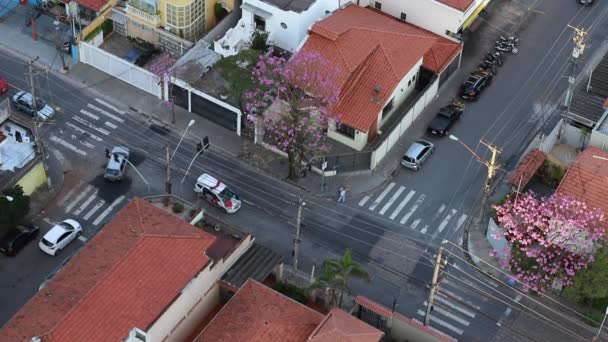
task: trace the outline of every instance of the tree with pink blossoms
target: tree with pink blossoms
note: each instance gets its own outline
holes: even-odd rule
[[[547,198],[542,198],[531,192],[495,207],[498,221],[504,229],[504,234],[512,246],[511,256],[504,265],[511,270],[519,280],[526,284],[528,288],[541,293],[549,288],[557,281],[566,286],[571,285],[573,277],[578,271],[586,268],[588,264],[594,260],[593,254],[597,247],[601,246],[605,237],[605,231],[603,225],[605,218],[602,211],[588,206],[583,202],[571,197],[559,194],[555,194]]]
[[[283,55],[275,56],[271,50],[260,57],[252,72],[253,90],[245,93],[244,108],[248,118],[256,127],[257,133],[262,136],[265,142],[287,154],[289,168],[288,179],[298,179],[298,166],[327,151],[329,147],[326,142],[326,133],[329,122],[338,120],[330,108],[338,101],[339,89],[336,84],[337,71],[321,54],[301,52],[288,59]]]

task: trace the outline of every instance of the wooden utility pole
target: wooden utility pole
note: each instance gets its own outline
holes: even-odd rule
[[[52,186],[51,180],[48,176],[48,172],[47,155],[45,150],[44,145],[39,134],[38,127],[39,123],[38,118],[38,107],[37,102],[36,89],[34,79],[34,71],[33,64],[37,61],[39,57],[37,57],[28,63],[28,78],[30,87],[30,91],[32,98],[32,104],[34,112],[33,119],[33,132],[36,150],[36,154],[42,155],[42,160],[43,166],[47,180],[47,184],[49,188]]]
[[[297,212],[296,223],[296,237],[294,238],[293,257],[293,267],[296,272],[298,269],[299,245],[301,240],[301,225],[302,209],[306,204],[303,198],[300,198]]]
[[[434,297],[436,293],[439,283],[439,276],[440,268],[442,267],[441,262],[443,247],[440,247],[437,254],[435,264],[432,281],[432,286],[429,294],[428,303],[425,316],[424,325],[428,326],[430,322],[431,312],[434,302]]]
[[[167,143],[166,148],[166,192],[167,194],[171,194],[172,190],[171,177],[170,175],[171,169],[170,165],[171,159],[169,148],[169,146]]]
[[[496,173],[499,168],[498,160],[498,156],[503,150],[484,140],[481,140],[480,143],[484,145],[491,151],[492,155],[489,161],[482,161],[488,169],[487,177],[485,186],[484,190],[486,193],[489,192],[490,187],[494,177]]]

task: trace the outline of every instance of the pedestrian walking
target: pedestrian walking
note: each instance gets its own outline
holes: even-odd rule
[[[344,203],[345,201],[346,189],[344,187],[340,187],[339,191],[338,192],[338,197],[337,202],[340,203]]]

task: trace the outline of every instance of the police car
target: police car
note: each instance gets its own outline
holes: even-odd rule
[[[213,205],[217,207],[226,213],[230,213],[231,214],[237,212],[241,206],[241,201],[238,195],[226,186],[227,185],[211,175],[205,173],[198,177],[194,188],[194,192],[208,201]]]

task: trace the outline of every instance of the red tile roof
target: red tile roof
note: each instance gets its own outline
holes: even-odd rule
[[[507,178],[507,182],[516,188],[520,186],[520,190],[526,187],[526,186],[546,159],[546,153],[537,149],[531,149],[522,159],[519,163],[515,170],[509,174]]]
[[[305,341],[323,319],[323,315],[253,280],[249,279],[222,309],[219,313],[194,341],[199,342],[215,341],[213,342],[230,341],[267,342],[279,341],[284,342],[296,342]]]
[[[127,206],[117,213],[109,223],[104,226],[55,277],[7,322],[0,331],[0,340],[4,342],[28,341],[34,336],[41,336],[45,341],[121,341],[134,326],[145,330],[175,297],[188,282],[206,266],[209,260],[205,255],[205,250],[214,242],[215,237],[203,231],[139,198],[134,198]]]
[[[108,0],[75,0],[78,4],[93,10],[99,12],[103,9],[108,2]]]
[[[578,156],[576,160],[569,167],[556,191],[558,193],[571,196],[583,201],[588,205],[601,210],[608,216],[608,152],[594,146],[590,146]]]
[[[431,327],[423,325],[422,323],[414,319],[409,318],[399,313],[394,312],[383,306],[363,296],[359,295],[355,298],[355,302],[361,306],[384,317],[389,318],[393,317],[394,318],[400,320],[421,331],[422,332],[435,337],[440,341],[445,342],[456,342],[457,340]]]
[[[334,308],[328,313],[323,321],[315,330],[307,340],[311,342],[379,342],[385,333],[373,327],[342,310]]]
[[[471,4],[475,0],[437,0],[440,2],[445,4],[446,5],[459,10],[460,11],[465,11]]]
[[[318,22],[311,28],[309,37],[300,51],[308,53],[318,53],[339,69],[334,81],[341,90],[340,99],[333,109],[342,122],[363,132],[367,132],[376,120],[378,114],[400,81],[422,60],[423,66],[437,72],[441,72],[461,50],[461,45],[410,24],[399,21],[389,16],[371,9],[351,5]],[[377,85],[381,87],[380,93],[373,92]],[[382,100],[373,102],[371,94]]]

